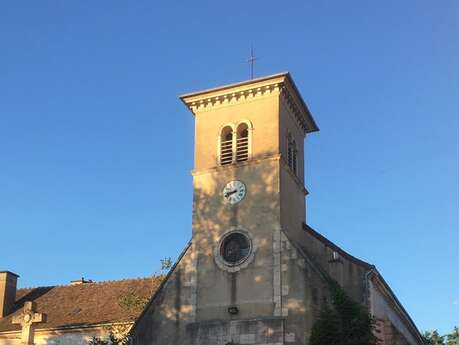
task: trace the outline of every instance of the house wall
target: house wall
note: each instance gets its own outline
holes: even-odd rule
[[[108,330],[101,328],[97,328],[95,329],[77,330],[71,331],[67,330],[57,331],[35,331],[34,336],[34,345],[87,345],[90,340],[94,337],[104,339],[108,339]],[[0,333],[0,345],[21,345],[21,332],[11,332],[11,333],[2,335]]]

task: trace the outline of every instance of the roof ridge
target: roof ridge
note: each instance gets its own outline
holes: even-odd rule
[[[104,284],[108,284],[126,281],[135,281],[146,280],[150,279],[161,278],[160,276],[151,275],[151,276],[140,277],[132,278],[127,278],[115,280],[110,280],[96,281],[90,282],[92,283],[82,284],[83,285],[90,285],[97,284],[101,285]],[[73,285],[69,285],[67,286],[71,286]]]
[[[60,286],[58,285],[49,285],[47,286],[38,286],[22,287],[17,289],[17,291],[24,290],[31,290],[41,288],[52,288]]]
[[[152,275],[150,276],[139,277],[131,278],[116,279],[110,280],[94,281],[89,283],[79,284],[74,284],[72,285],[71,283],[65,284],[50,285],[44,286],[40,286],[22,287],[17,289],[18,291],[23,290],[31,290],[41,288],[51,288],[68,287],[79,286],[98,285],[109,284],[127,281],[137,281],[153,279],[164,279],[159,275]]]

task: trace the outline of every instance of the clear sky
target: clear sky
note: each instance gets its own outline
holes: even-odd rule
[[[159,259],[169,256],[175,259],[191,236],[191,170],[193,166],[193,117],[176,97],[180,94],[247,79],[250,73],[246,61],[253,43],[258,58],[255,73],[259,76],[290,70],[321,130],[307,138],[307,217],[310,225],[355,256],[377,265],[421,330],[436,328],[445,333],[459,323],[459,160],[459,4],[458,0],[240,1],[50,1],[3,1],[0,10],[0,267],[20,274],[20,287],[63,284],[82,276],[98,281],[150,275],[159,270]]]

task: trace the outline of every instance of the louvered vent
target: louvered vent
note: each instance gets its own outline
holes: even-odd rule
[[[293,141],[293,148],[292,157],[293,155],[292,164],[292,169],[295,174],[297,173],[297,150],[295,141]]]
[[[296,175],[297,172],[297,152],[296,143],[295,141],[289,133],[288,137],[288,141],[287,156],[288,165]]]
[[[229,127],[225,127],[222,131],[221,137],[220,148],[220,164],[223,165],[227,165],[232,163],[233,161],[233,136],[232,129]]]
[[[249,136],[248,127],[246,123],[242,124],[238,127],[237,135],[236,152],[236,161],[238,162],[247,161],[249,157]]]
[[[291,167],[292,167],[293,163],[293,148],[292,143],[289,138],[288,147],[288,156],[287,154],[288,162],[288,166]]]

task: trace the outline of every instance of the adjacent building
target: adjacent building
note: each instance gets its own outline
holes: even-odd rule
[[[138,316],[161,282],[161,277],[154,277],[139,279],[129,279],[96,283],[89,280],[82,279],[74,281],[67,285],[17,289],[18,274],[3,270],[0,274],[0,345],[85,345],[94,337],[106,339],[111,331],[116,336],[121,336],[128,332],[134,321]]]

